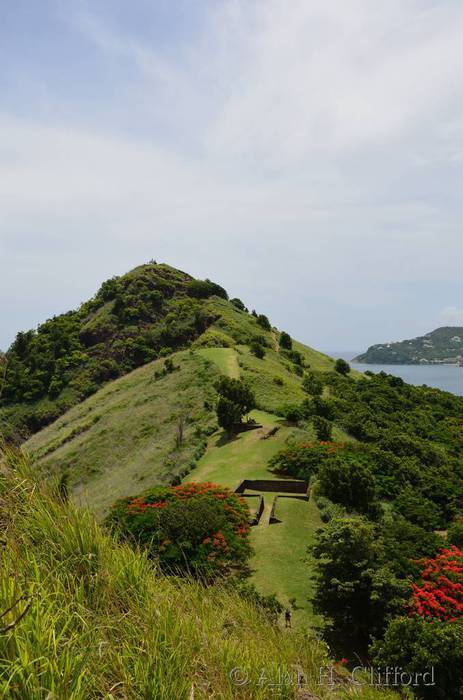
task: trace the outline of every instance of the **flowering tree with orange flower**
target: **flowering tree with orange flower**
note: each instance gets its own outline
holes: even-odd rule
[[[122,499],[113,506],[106,522],[120,538],[128,540],[148,548],[151,556],[157,558],[163,571],[211,578],[242,570],[251,553],[249,541],[249,510],[245,500],[225,487],[206,482],[182,484],[174,487],[157,487],[139,496]]]
[[[423,562],[424,567],[421,573],[421,583],[412,585],[412,603],[410,609],[410,615],[418,615],[429,620],[437,620],[455,622],[463,617],[463,552],[454,545],[448,548],[442,549],[435,558],[427,559]]]

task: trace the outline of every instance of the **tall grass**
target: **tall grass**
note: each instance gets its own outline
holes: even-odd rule
[[[206,588],[193,581],[169,579],[159,575],[154,564],[141,552],[115,542],[96,522],[91,514],[59,499],[57,487],[37,483],[25,456],[4,448],[0,461],[0,697],[15,700],[110,700],[123,699],[169,700],[294,698],[298,694],[294,683],[275,687],[257,681],[262,668],[270,680],[283,673],[293,674],[297,664],[309,675],[316,697],[378,697],[374,691],[338,690],[334,693],[317,687],[318,668],[330,664],[324,644],[271,624],[264,614],[225,585]],[[229,673],[237,666],[250,674],[251,683],[241,686],[234,684]]]

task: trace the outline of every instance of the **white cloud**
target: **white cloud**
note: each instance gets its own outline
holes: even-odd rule
[[[0,295],[12,318],[5,323],[0,347],[10,340],[14,330],[85,299],[102,279],[152,257],[166,260],[196,274],[215,278],[251,304],[264,309],[296,335],[326,347],[371,344],[385,325],[391,338],[398,323],[401,337],[407,324],[431,325],[428,318],[454,298],[453,282],[459,279],[463,243],[460,230],[463,87],[463,8],[458,3],[403,0],[375,3],[368,0],[226,0],[214,4],[197,39],[165,54],[149,41],[88,13],[69,18],[75,31],[85,35],[111,70],[118,104],[95,104],[95,113],[71,122],[50,111],[47,122],[17,116],[12,108],[0,114],[0,253],[3,261]],[[352,328],[362,328],[362,340],[354,340]],[[130,79],[118,68],[131,64]],[[124,119],[118,120],[120,105],[125,104]],[[347,322],[346,308],[356,321]],[[422,301],[432,300],[432,312]]]

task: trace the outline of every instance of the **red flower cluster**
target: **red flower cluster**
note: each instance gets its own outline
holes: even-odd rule
[[[419,615],[430,620],[436,619],[451,622],[456,621],[463,617],[463,552],[453,545],[449,548],[443,550],[433,559],[428,559],[423,562],[424,568],[421,574],[422,582],[420,586],[412,584],[413,591],[410,615]]]
[[[218,532],[209,537],[207,537],[203,540],[203,544],[207,545],[210,544],[214,547],[220,548],[220,547],[224,548],[228,548],[227,542],[222,532],[218,530]]]
[[[142,513],[149,509],[158,509],[163,508],[167,505],[167,501],[163,500],[153,503],[147,503],[143,497],[137,497],[130,502],[127,507],[130,513]]]

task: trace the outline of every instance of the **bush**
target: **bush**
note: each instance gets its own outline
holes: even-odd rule
[[[336,360],[334,367],[335,371],[344,376],[346,376],[350,373],[351,369],[350,364],[341,358]]]
[[[250,345],[250,349],[253,354],[259,359],[263,359],[265,355],[265,349],[262,344],[258,341],[257,340],[253,340]]]
[[[257,317],[257,322],[264,330],[269,331],[271,330],[271,325],[269,320],[267,316],[263,314],[259,314]]]
[[[238,298],[234,298],[229,301],[236,307],[236,308],[242,311],[247,311],[247,310],[243,302]]]
[[[382,667],[402,667],[404,673],[419,674],[427,673],[425,681],[430,682],[429,672],[434,669],[435,686],[426,685],[423,681],[412,690],[417,697],[427,700],[460,700],[463,696],[463,621],[451,623],[437,622],[430,623],[415,617],[400,617],[392,621],[387,628],[383,641],[376,641],[370,649],[374,665]]]
[[[190,296],[198,298],[207,298],[214,295],[228,300],[228,295],[225,289],[221,287],[221,286],[207,279],[205,280],[192,280],[187,286],[187,292]]]
[[[463,519],[459,519],[451,525],[448,531],[448,540],[450,544],[454,545],[463,550]]]
[[[318,531],[315,543],[311,550],[317,561],[317,590],[314,603],[317,610],[325,616],[328,624],[327,635],[337,649],[360,653],[366,648],[371,636],[381,634],[390,617],[399,613],[402,609],[408,593],[408,584],[399,582],[382,564],[382,551],[373,525],[362,518],[335,518],[324,528]]]
[[[334,503],[325,497],[321,496],[316,496],[315,499],[317,507],[319,508],[321,520],[325,523],[329,522],[335,518],[341,518],[346,516],[346,512],[344,508],[338,504]]]
[[[293,443],[285,447],[272,457],[268,465],[270,469],[281,473],[308,481],[312,475],[316,474],[320,466],[325,460],[330,458],[340,450],[344,449],[344,445],[340,443],[317,444],[306,442]]]
[[[412,584],[413,593],[410,613],[417,615],[429,620],[453,621],[463,618],[463,552],[453,545],[449,548],[441,550],[437,556],[422,561],[421,580],[419,584]]]
[[[280,335],[279,341],[280,347],[287,350],[291,350],[292,348],[292,341],[291,336],[287,333],[283,331],[282,331]]]
[[[332,437],[332,424],[325,418],[319,416],[315,416],[312,421],[317,437],[321,441],[330,441]]]
[[[426,530],[435,530],[441,523],[441,515],[439,507],[423,495],[410,485],[404,487],[399,495],[393,503],[394,510],[402,515],[416,525]]]
[[[333,455],[322,464],[319,473],[319,488],[321,493],[332,501],[341,504],[349,510],[372,515],[376,515],[378,511],[375,480],[373,475],[366,465],[353,453],[348,452],[343,455]]]
[[[147,548],[151,556],[158,558],[163,571],[211,578],[230,573],[233,569],[243,567],[251,553],[249,541],[249,509],[241,499],[227,488],[208,483],[193,483],[170,487],[157,487],[140,496],[125,498],[116,503],[105,521],[121,539],[125,539]]]
[[[304,377],[302,383],[302,387],[309,395],[314,396],[320,397],[323,392],[323,384],[316,376],[313,372],[308,372]]]
[[[304,412],[299,404],[285,404],[278,409],[278,415],[280,415],[286,420],[290,422],[296,423],[304,418]]]

